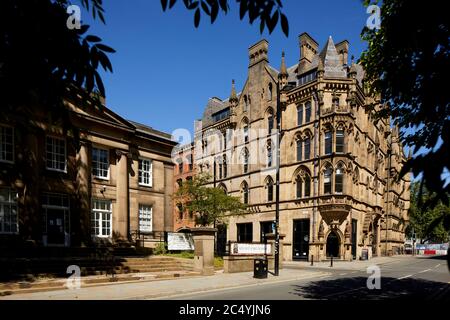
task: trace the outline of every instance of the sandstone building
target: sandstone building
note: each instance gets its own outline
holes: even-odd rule
[[[0,120],[0,246],[19,245],[27,244],[40,246],[89,246],[96,242],[113,243],[120,240],[129,241],[140,235],[150,235],[158,231],[171,231],[173,227],[172,213],[173,167],[171,152],[176,143],[171,140],[171,136],[141,124],[123,119],[105,106],[82,100],[80,95],[76,96],[66,103],[73,126],[79,131],[79,143],[75,135],[64,131],[62,126],[53,123],[50,115],[36,109],[27,124],[27,130],[23,126],[24,120],[19,113],[2,113]]]
[[[310,35],[304,33],[299,36],[300,62],[290,67],[286,66],[283,54],[279,70],[270,65],[268,55],[269,43],[264,39],[249,48],[249,63],[247,79],[239,94],[233,84],[229,99],[210,98],[202,118],[195,126],[195,161],[198,172],[209,172],[214,178],[214,184],[229,194],[241,197],[249,206],[249,215],[230,218],[227,228],[227,241],[259,242],[264,240],[264,234],[272,232],[275,217],[277,129],[281,129],[280,160],[280,233],[285,235],[283,246],[283,260],[306,259],[322,260],[332,256],[348,260],[368,256],[402,252],[409,202],[409,175],[397,182],[396,177],[406,159],[396,128],[392,129],[387,121],[376,121],[365,106],[373,102],[365,93],[364,72],[360,65],[348,61],[349,42],[345,40],[335,44],[330,37],[322,48]],[[277,128],[277,105],[281,108],[281,128]]]

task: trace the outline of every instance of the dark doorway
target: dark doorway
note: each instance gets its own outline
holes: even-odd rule
[[[327,257],[339,257],[339,247],[340,243],[339,242],[339,238],[335,231],[331,231],[327,238],[326,249],[326,253]]]
[[[227,227],[225,224],[221,224],[217,226],[218,231],[217,232],[217,244],[216,251],[218,256],[222,256],[225,255],[226,251],[227,241]]]
[[[351,245],[352,255],[353,259],[356,259],[357,240],[357,221],[356,219],[352,219],[351,237],[352,247]]]
[[[300,220],[293,220],[293,259],[297,260],[298,259],[308,259],[309,245],[309,239],[310,219],[302,219]]]
[[[261,243],[265,243],[266,239],[266,234],[269,234],[274,233],[273,228],[273,221],[266,221],[260,223],[260,241]]]
[[[59,245],[64,245],[65,241],[64,224],[64,210],[52,209],[47,209],[47,240],[48,244]]]

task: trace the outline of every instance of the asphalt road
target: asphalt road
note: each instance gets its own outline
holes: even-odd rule
[[[273,300],[321,299],[332,300],[356,300],[411,299],[440,300],[450,301],[450,274],[445,257],[405,257],[388,264],[380,266],[380,289],[368,290],[367,283],[369,275],[366,270],[361,270],[337,268],[328,268],[327,271],[332,275],[280,283],[269,284],[258,287],[249,287],[217,290],[205,293],[174,296],[170,299],[197,300],[264,300],[268,299]],[[370,283],[375,284],[374,279]],[[289,266],[290,269],[296,266]]]

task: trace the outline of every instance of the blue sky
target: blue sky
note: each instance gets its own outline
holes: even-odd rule
[[[258,22],[252,27],[246,19],[240,22],[237,5],[234,0],[230,1],[231,10],[226,16],[221,14],[212,26],[207,16],[203,14],[199,29],[195,29],[193,22],[193,13],[185,9],[181,0],[168,12],[163,13],[159,0],[134,0],[132,1],[105,1],[106,25],[90,19],[87,12],[82,11],[82,20],[91,25],[89,33],[100,36],[104,42],[118,51],[110,57],[115,73],[103,75],[107,96],[107,106],[125,118],[140,122],[169,133],[178,128],[185,128],[192,131],[194,120],[201,117],[208,98],[214,96],[228,98],[231,88],[231,80],[236,79],[237,90],[240,90],[246,78],[248,62],[248,47],[263,38],[269,41],[269,58],[272,65],[278,68],[281,60],[281,51],[286,50],[286,60],[289,66],[297,63],[299,58],[298,35],[303,32],[307,32],[315,38],[322,48],[330,34],[336,42],[346,39],[350,42],[350,55],[358,58],[365,45],[360,39],[360,33],[368,16],[360,0],[319,1],[283,0],[284,10],[290,22],[290,36],[286,38],[279,27],[270,35],[266,32],[260,36]]]

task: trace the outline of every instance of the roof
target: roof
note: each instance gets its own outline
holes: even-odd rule
[[[166,140],[168,140],[173,141],[171,135],[167,133],[154,129],[151,127],[137,122],[130,120],[126,120],[129,122],[136,128],[136,130],[144,133],[150,135]]]

